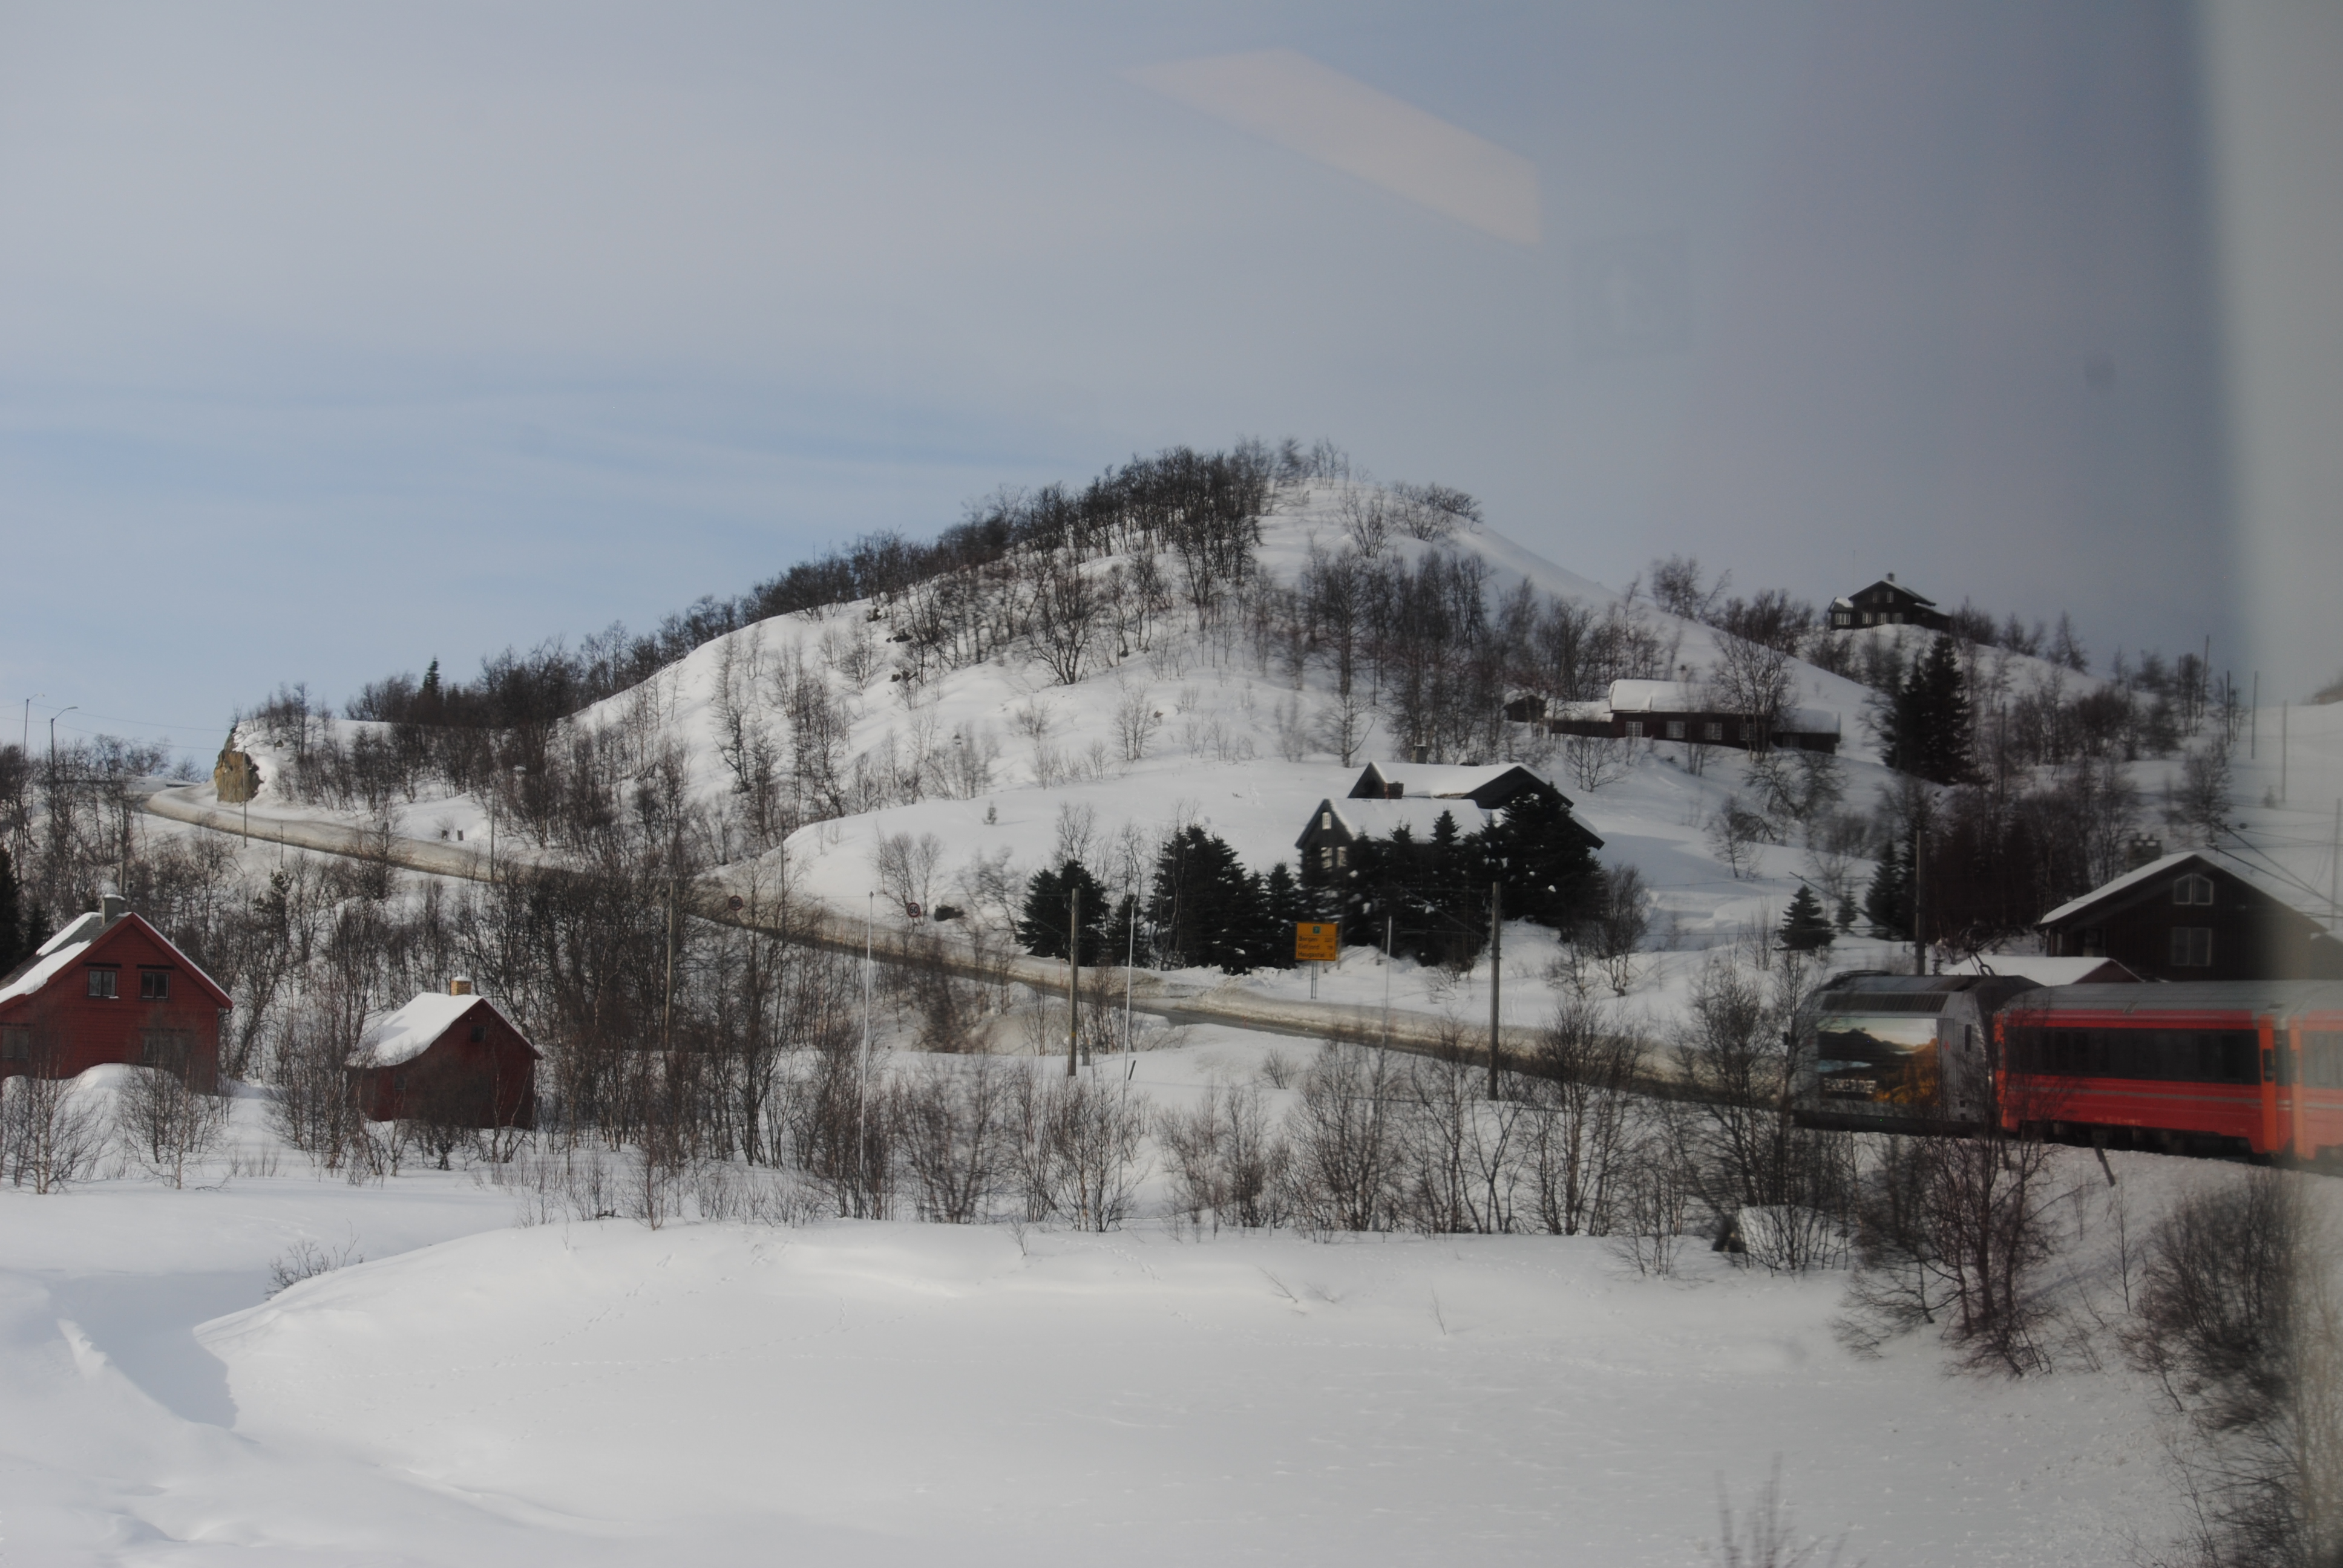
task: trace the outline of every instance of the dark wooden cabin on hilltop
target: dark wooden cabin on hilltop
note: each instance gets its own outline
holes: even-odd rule
[[[1857,629],[1873,626],[1914,625],[1938,631],[1949,630],[1950,618],[1936,607],[1935,602],[1897,583],[1893,573],[1854,594],[1833,600],[1828,615],[1831,629]]]

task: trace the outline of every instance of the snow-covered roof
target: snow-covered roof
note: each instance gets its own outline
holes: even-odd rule
[[[58,974],[72,965],[89,947],[92,937],[86,935],[60,947],[59,939],[77,930],[84,922],[75,922],[43,946],[33,964],[0,990],[0,1004],[36,993]]]
[[[1704,711],[1711,704],[1701,687],[1686,682],[1622,679],[1613,681],[1609,689],[1609,706],[1614,712],[1684,712]]]
[[[0,988],[0,1004],[18,1000],[40,990],[125,923],[134,923],[199,985],[209,990],[223,1009],[234,1005],[228,996],[206,972],[150,923],[130,911],[110,917],[99,910],[80,915],[42,945],[33,960]]]
[[[1696,683],[1621,679],[1611,684],[1608,706],[1613,713],[1694,713],[1723,711],[1716,690]],[[1841,729],[1841,715],[1831,709],[1785,709],[1778,726],[1782,732],[1834,733]]]
[[[1990,975],[2026,980],[2042,986],[2067,986],[2087,983],[2122,983],[2117,972],[2125,967],[2112,960],[2096,957],[2056,957],[1996,953],[1985,955],[1946,966],[1945,973],[1970,975]]]
[[[1379,761],[1368,765],[1386,781],[1402,784],[1404,797],[1421,796],[1453,799],[1467,796],[1517,769],[1550,785],[1554,782],[1537,770],[1514,762],[1475,766]]]
[[[2046,913],[2036,923],[2041,926],[2055,925],[2114,895],[2130,890],[2172,874],[2191,864],[2208,869],[2220,870],[2280,903],[2289,901],[2268,887],[2247,869],[2216,859],[2205,850],[2190,849],[2167,854],[2114,879]]]
[[[352,1068],[377,1068],[399,1066],[418,1057],[475,1007],[486,1007],[508,1024],[512,1022],[488,999],[476,993],[457,995],[426,991],[369,1028],[346,1064]]]
[[[67,945],[85,946],[106,929],[106,920],[102,911],[88,911],[81,915],[48,938],[36,950],[38,956],[45,957]]]

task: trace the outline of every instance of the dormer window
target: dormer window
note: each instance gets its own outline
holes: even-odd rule
[[[2211,879],[2201,875],[2191,874],[2178,878],[2174,885],[2174,901],[2177,905],[2211,907],[2215,902],[2215,888]]]

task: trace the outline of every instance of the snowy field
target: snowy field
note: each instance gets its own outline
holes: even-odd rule
[[[1688,1242],[1678,1278],[1642,1276],[1601,1239],[1193,1234],[1151,1216],[1114,1233],[877,1221],[519,1224],[515,1198],[472,1172],[408,1170],[375,1187],[316,1175],[288,1150],[270,1175],[260,1103],[239,1101],[237,1169],[183,1192],[118,1177],[45,1198],[0,1190],[0,1530],[8,1563],[838,1563],[1140,1562],[1694,1563],[1715,1561],[1718,1485],[1746,1502],[1776,1461],[1801,1535],[1846,1537],[1848,1560],[1875,1564],[2121,1563],[2165,1516],[2152,1402],[2128,1373],[2077,1368],[2023,1381],[1948,1375],[1944,1348],[1922,1334],[1860,1360],[1832,1336],[1844,1274],[1770,1277]],[[1135,1060],[1135,1089],[1165,1106],[1252,1071],[1295,1042],[1202,1030]],[[2115,1162],[2135,1205],[2231,1169],[2133,1155]],[[366,1260],[268,1296],[270,1263],[302,1241]],[[2077,1224],[2103,1231],[2097,1171],[2076,1154]]]

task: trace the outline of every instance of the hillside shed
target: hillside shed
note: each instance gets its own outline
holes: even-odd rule
[[[1950,618],[1936,607],[1935,602],[1897,583],[1892,572],[1882,579],[1853,594],[1835,599],[1830,608],[1828,624],[1832,629],[1855,629],[1875,626],[1909,624],[1940,631],[1950,629]]]
[[[2038,923],[2054,956],[2115,959],[2145,980],[2343,980],[2343,945],[2323,926],[2239,872],[2200,851],[2185,851],[2158,858],[2046,914]]]
[[[534,1073],[540,1053],[502,1011],[461,979],[451,981],[447,994],[423,992],[369,1029],[347,1063],[353,1091],[364,1114],[373,1121],[408,1119],[460,1126],[530,1128],[534,1125]]]
[[[207,1090],[216,1082],[221,1015],[233,1006],[227,992],[119,898],[107,895],[98,910],[84,914],[50,938],[33,957],[0,980],[0,1078],[22,1074],[66,1079],[106,1062],[169,1068]]]
[[[1785,748],[1835,754],[1841,741],[1841,720],[1836,713],[1822,709],[1785,709],[1771,725],[1719,707],[1715,694],[1695,683],[1621,679],[1612,683],[1604,700],[1565,704],[1547,724],[1552,733],[1594,738],[1664,740],[1755,751]]]

